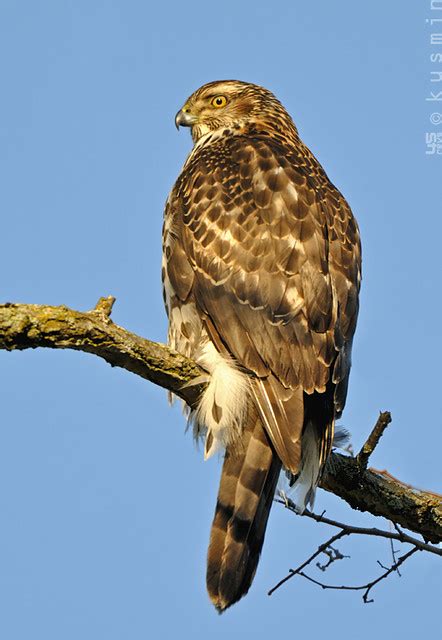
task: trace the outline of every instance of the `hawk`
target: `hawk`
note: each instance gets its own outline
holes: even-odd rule
[[[205,438],[205,459],[222,449],[225,453],[217,503],[211,531],[207,567],[207,589],[214,605],[220,613],[247,593],[256,571],[272,502],[281,468],[291,475],[297,487],[299,508],[313,503],[314,493],[333,443],[335,419],[340,417],[345,404],[351,360],[352,343],[357,317],[361,270],[359,229],[347,202],[330,181],[318,161],[300,139],[291,117],[272,93],[259,85],[230,80],[207,83],[192,94],[175,117],[176,125],[190,127],[194,145],[166,202],[163,236],[163,290],[169,322],[169,346],[195,360],[208,374],[208,384],[193,414],[195,435]]]

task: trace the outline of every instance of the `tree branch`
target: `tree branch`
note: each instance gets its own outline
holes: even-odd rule
[[[0,349],[17,350],[41,347],[57,349],[71,349],[97,355],[113,366],[122,368],[171,391],[193,406],[202,390],[203,384],[183,388],[184,385],[199,377],[205,373],[198,365],[164,345],[147,340],[120,327],[112,322],[109,317],[114,299],[110,296],[106,298],[100,298],[95,308],[87,312],[79,312],[64,306],[53,306],[7,303],[0,306]]]
[[[171,391],[193,406],[205,385],[200,380],[206,373],[192,361],[165,346],[142,338],[114,324],[109,317],[113,302],[111,298],[101,298],[95,309],[87,312],[79,312],[63,306],[49,306],[6,303],[0,306],[0,349],[17,350],[41,347],[60,349],[72,349],[97,355],[113,366],[121,367]],[[442,500],[437,494],[417,490],[383,473],[364,469],[356,459],[333,452],[320,486],[347,501],[352,508],[382,516],[423,536],[425,540],[436,543],[442,540]]]
[[[367,468],[369,458],[378,444],[386,428],[391,422],[391,414],[388,412],[381,412],[377,421],[372,431],[357,456],[357,462],[363,471]]]

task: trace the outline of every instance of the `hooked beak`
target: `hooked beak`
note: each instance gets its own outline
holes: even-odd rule
[[[189,127],[193,125],[196,121],[196,117],[192,115],[188,112],[186,112],[181,109],[176,115],[175,119],[175,123],[177,130],[181,126],[185,126]]]

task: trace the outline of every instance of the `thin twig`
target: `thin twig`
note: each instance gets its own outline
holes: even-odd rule
[[[398,552],[394,547],[394,540],[392,537],[390,540],[390,548],[393,562],[394,564],[397,560],[396,555]],[[390,532],[393,525],[399,535],[402,535],[402,531],[400,529],[396,524],[391,521],[389,523]],[[401,578],[401,574],[398,568],[396,571],[399,576]]]
[[[320,545],[316,551],[303,563],[299,566],[296,570],[290,569],[288,575],[278,582],[268,593],[269,597],[271,595],[286,582],[300,572],[304,568],[312,562],[316,557],[322,553],[335,542],[340,539],[349,534],[344,531],[340,531],[324,543]]]
[[[371,603],[375,600],[368,598],[369,594],[373,587],[377,585],[381,581],[385,579],[393,572],[398,570],[398,569],[406,560],[420,549],[414,547],[397,560],[391,567],[387,568],[385,572],[375,579],[363,585],[358,586],[338,585],[331,585],[325,584],[313,578],[305,573],[299,567],[299,570],[295,570],[290,576],[299,575],[311,582],[319,586],[323,589],[344,590],[350,590],[355,591],[364,590],[363,599],[364,603]]]
[[[342,554],[339,550],[331,545],[322,552],[329,558],[325,564],[321,564],[320,561],[316,562],[316,567],[320,569],[321,571],[325,572],[331,564],[339,560],[343,559],[350,558],[350,556]]]
[[[392,421],[390,412],[386,411],[387,412],[381,412],[377,421],[369,436],[360,451],[356,458],[358,464],[362,471],[367,468],[369,458],[376,447],[386,428]]]
[[[442,548],[437,546],[426,543],[418,539],[403,532],[396,523],[393,523],[397,533],[376,528],[362,527],[351,525],[327,518],[323,513],[319,515],[309,511],[305,510],[301,516],[307,517],[319,522],[335,527],[339,528],[347,534],[364,535],[387,538],[388,539],[410,544],[416,547],[420,550],[427,551],[436,555],[442,556]],[[276,499],[276,502],[283,504],[289,510],[299,515],[299,511],[294,502],[285,496],[284,499]]]

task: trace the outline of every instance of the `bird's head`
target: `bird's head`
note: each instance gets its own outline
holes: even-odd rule
[[[192,137],[194,142],[207,133],[221,129],[230,128],[240,130],[249,125],[253,124],[275,128],[280,121],[284,128],[295,128],[292,120],[282,105],[270,91],[258,85],[235,80],[227,80],[223,81],[215,81],[202,86],[190,96],[176,115],[175,120],[176,127],[185,126],[191,127]]]

